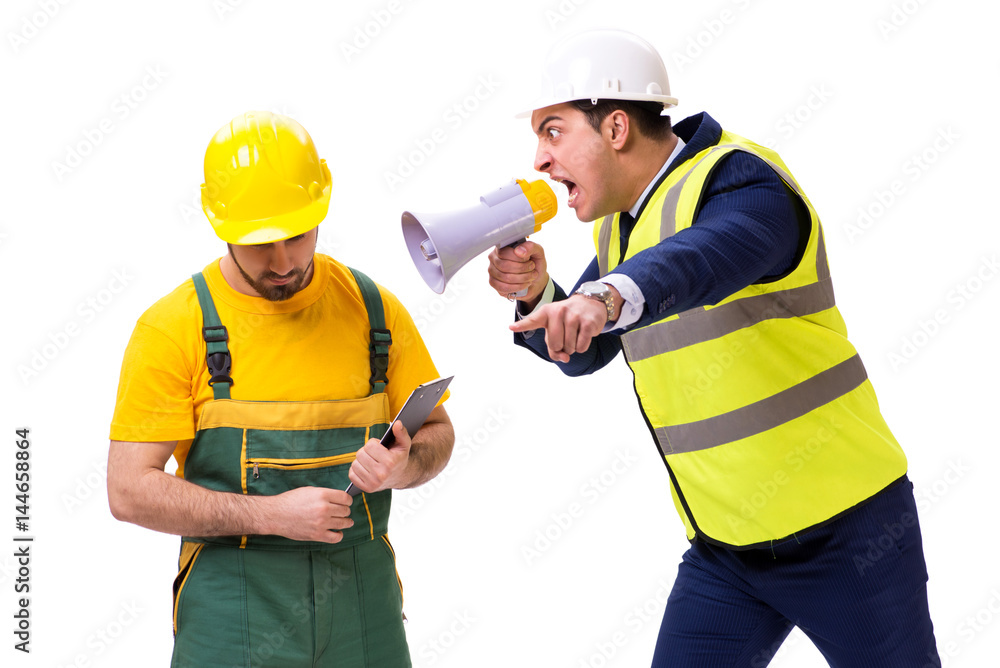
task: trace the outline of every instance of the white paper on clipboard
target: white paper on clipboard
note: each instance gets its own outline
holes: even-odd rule
[[[421,385],[414,389],[380,441],[383,446],[388,447],[395,441],[392,428],[396,421],[401,422],[411,437],[421,428],[454,377],[444,377]],[[362,492],[351,483],[345,491],[352,496],[356,496]]]

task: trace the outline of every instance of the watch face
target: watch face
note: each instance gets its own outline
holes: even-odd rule
[[[585,291],[590,294],[595,296],[599,296],[609,291],[609,289],[606,284],[596,281],[589,281],[584,283],[580,286],[580,290]]]

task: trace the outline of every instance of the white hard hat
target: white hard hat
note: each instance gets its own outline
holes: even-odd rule
[[[647,101],[662,103],[664,109],[676,106],[678,102],[670,93],[667,73],[661,57],[649,43],[634,34],[619,30],[594,30],[577,34],[562,40],[552,47],[544,65],[540,97],[529,110],[516,114],[517,119],[530,116],[532,111],[545,107],[581,99]]]

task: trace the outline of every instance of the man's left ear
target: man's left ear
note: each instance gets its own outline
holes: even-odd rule
[[[621,110],[615,110],[606,118],[612,147],[616,149],[620,149],[624,146],[628,136],[630,128],[630,120],[627,114]]]

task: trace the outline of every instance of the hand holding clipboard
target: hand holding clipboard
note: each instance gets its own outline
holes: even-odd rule
[[[393,425],[400,421],[412,437],[422,426],[453,378],[454,376],[435,380],[418,386],[411,394],[402,408],[397,415],[380,441],[381,445],[388,447],[394,443]],[[353,497],[362,492],[352,483],[344,490]]]

